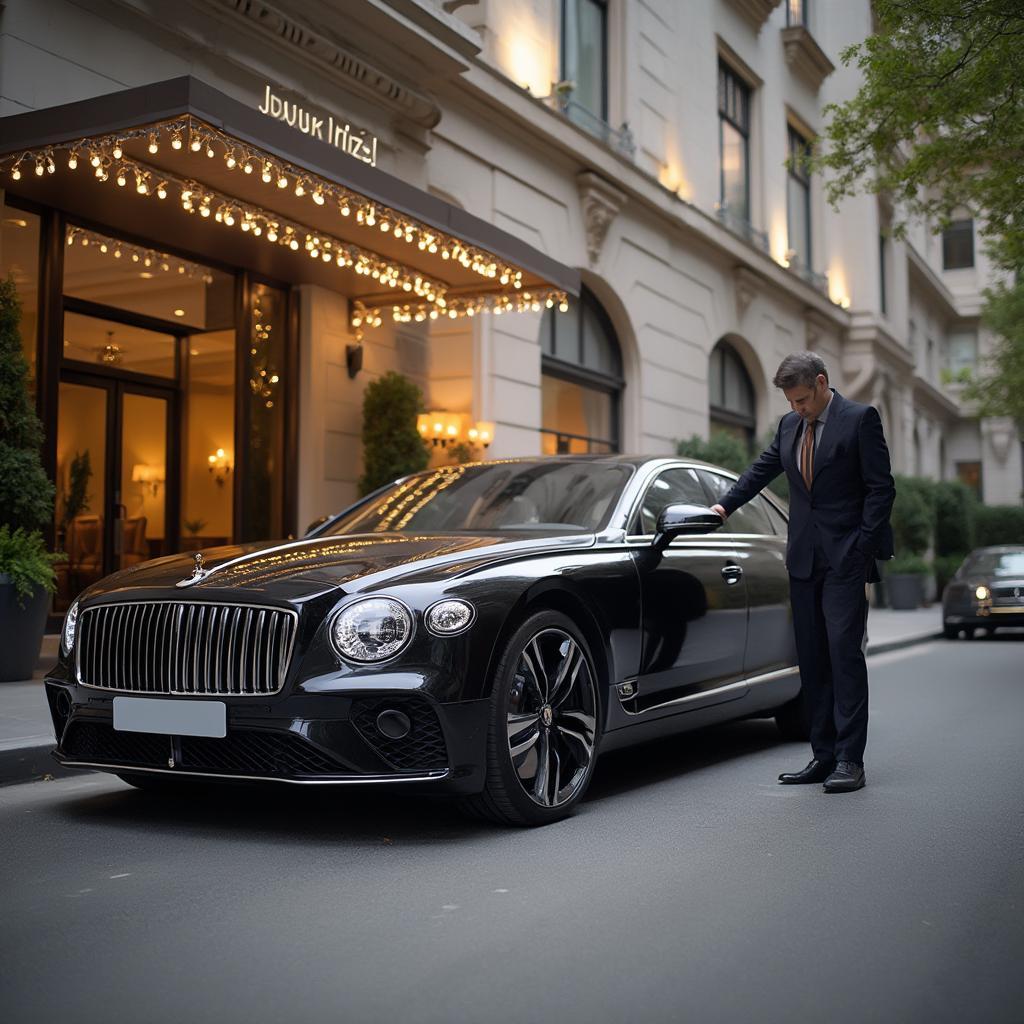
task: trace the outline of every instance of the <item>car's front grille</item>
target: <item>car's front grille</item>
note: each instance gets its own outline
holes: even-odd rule
[[[1016,584],[1015,585],[999,586],[993,587],[992,591],[993,607],[1020,607],[1024,611],[1024,585]]]
[[[448,758],[446,744],[438,717],[432,706],[422,698],[403,699],[361,698],[352,702],[351,719],[363,739],[390,764],[401,770],[419,770],[448,767]],[[377,727],[378,714],[389,709],[397,709],[407,715],[410,721],[410,732],[404,737],[397,739],[383,735]]]
[[[223,738],[178,737],[179,759],[176,764],[180,770],[242,776],[280,777],[339,775],[349,771],[296,735],[253,730],[234,732]],[[166,735],[117,731],[107,723],[91,722],[72,722],[61,746],[62,753],[69,759],[101,764],[167,768],[172,749],[170,737]]]
[[[116,604],[84,609],[80,615],[77,654],[78,681],[86,685],[133,693],[262,696],[278,692],[284,684],[295,638],[297,612],[268,607],[165,601]]]

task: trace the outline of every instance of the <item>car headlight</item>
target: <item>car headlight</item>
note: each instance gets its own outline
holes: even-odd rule
[[[70,654],[74,645],[77,628],[77,622],[79,607],[77,599],[70,607],[67,612],[65,617],[62,635],[63,646],[65,654]]]
[[[984,601],[990,599],[990,591],[988,587],[984,585],[979,585],[975,591],[975,597],[980,601]]]
[[[375,597],[357,601],[346,606],[335,616],[330,629],[331,640],[337,652],[345,659],[366,663],[379,662],[395,656],[409,643],[413,633],[412,613],[396,599]]]
[[[469,603],[460,599],[445,599],[435,603],[428,608],[424,616],[425,623],[429,631],[439,636],[450,636],[461,632],[470,626],[475,616],[474,607]]]

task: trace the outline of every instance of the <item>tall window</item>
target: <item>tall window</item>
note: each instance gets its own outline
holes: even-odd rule
[[[575,83],[568,111],[570,118],[585,117],[588,113],[604,122],[608,120],[607,57],[607,0],[562,0],[562,80]]]
[[[718,71],[718,85],[720,160],[720,200],[723,208],[733,216],[749,223],[751,219],[749,167],[750,101],[750,88],[725,64],[720,61]]]
[[[951,222],[943,232],[942,240],[943,252],[943,266],[944,270],[966,269],[974,267],[974,252],[973,219],[962,219]]]
[[[606,313],[594,295],[584,286],[579,300],[572,300],[566,314],[548,310],[542,322],[542,449],[545,454],[617,452],[620,448],[619,409],[623,383],[621,354],[615,331]]]
[[[947,349],[947,362],[949,372],[955,376],[960,375],[965,371],[973,371],[977,368],[978,356],[978,346],[977,331],[973,329],[964,329],[951,332],[948,338]]]
[[[810,181],[807,167],[807,160],[811,143],[790,125],[788,132],[787,213],[789,261],[810,268],[812,263],[811,234]]]
[[[711,353],[709,369],[709,399],[711,431],[724,431],[739,437],[748,443],[753,442],[756,426],[756,401],[752,381],[739,354],[729,342],[721,339]]]
[[[800,26],[809,27],[809,12],[810,0],[787,0],[786,5],[786,18],[787,26]]]

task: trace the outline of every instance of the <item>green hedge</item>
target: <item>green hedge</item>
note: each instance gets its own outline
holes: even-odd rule
[[[721,430],[712,431],[709,441],[695,435],[677,442],[677,454],[683,457],[697,459],[731,470],[740,475],[774,439],[775,431],[771,430],[754,445],[748,446],[737,436]],[[768,489],[787,502],[789,498],[789,489],[787,477],[783,473],[770,484]]]
[[[936,521],[936,486],[933,481],[917,477],[895,476],[896,495],[891,518],[896,555],[922,555],[932,546]]]
[[[976,546],[977,518],[978,502],[973,490],[960,481],[948,481],[935,484],[936,515],[935,544],[936,556],[964,555]]]
[[[976,511],[976,547],[1004,544],[1024,544],[1024,506],[988,506],[980,505]]]

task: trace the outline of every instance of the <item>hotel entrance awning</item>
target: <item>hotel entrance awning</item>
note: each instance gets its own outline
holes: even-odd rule
[[[318,138],[271,117],[189,76],[0,119],[0,183],[23,197],[56,207],[81,223],[137,241],[240,267],[283,281],[319,284],[350,297],[353,327],[373,326],[383,319],[412,320],[557,306],[579,291],[579,274],[506,232]]]

